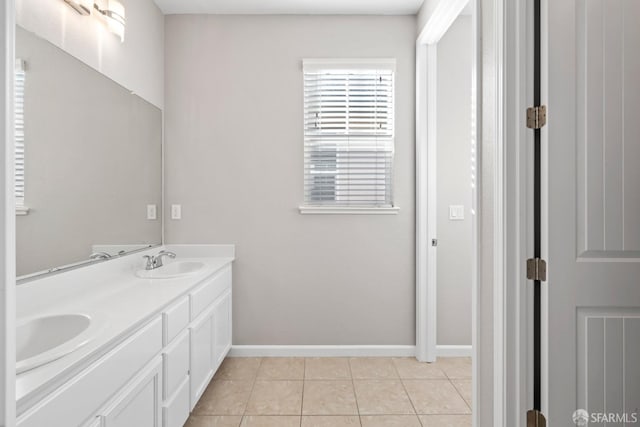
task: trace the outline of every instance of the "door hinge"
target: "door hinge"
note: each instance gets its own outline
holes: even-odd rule
[[[527,260],[527,279],[529,280],[546,281],[547,277],[547,264],[545,260],[538,258],[532,258]]]
[[[547,113],[547,107],[544,105],[540,105],[542,106],[531,107],[527,109],[527,127],[531,129],[539,129],[543,127],[546,123]]]
[[[437,247],[438,245],[438,239],[432,239],[432,245],[433,247]]]
[[[546,427],[546,419],[544,415],[540,411],[536,410],[529,410],[527,413],[527,427]]]

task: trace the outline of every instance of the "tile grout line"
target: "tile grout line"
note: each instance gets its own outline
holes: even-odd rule
[[[463,378],[454,378],[449,375],[446,370],[442,369],[441,369],[444,373],[447,379],[453,387],[456,392],[459,396],[465,403],[469,409],[469,410],[472,416],[472,408],[471,406],[466,400],[454,382],[454,380],[468,380],[470,379],[465,377]],[[461,415],[468,415],[466,414],[458,414]],[[457,414],[450,414],[453,415],[459,415]]]
[[[464,377],[460,378],[456,378],[452,377],[444,370],[443,371],[444,373],[447,378],[458,394],[462,399],[465,403],[471,412],[472,412],[472,408],[471,406],[464,397],[459,389],[454,382],[454,380],[459,381],[465,381],[472,380],[472,376],[471,378]]]
[[[302,378],[303,382],[301,403],[300,416],[299,427],[302,427],[303,408],[304,406],[304,393],[306,386],[306,362],[307,358],[303,356],[302,361],[303,359],[303,374]]]
[[[245,408],[241,419],[241,423],[239,427],[242,427],[242,425],[245,420],[247,413],[248,406],[254,391],[257,380],[258,375],[261,367],[262,366],[263,358],[259,358],[259,361],[258,366],[256,370],[251,389],[249,396],[246,403],[245,404]]]
[[[401,376],[396,363],[396,358],[392,358],[391,360],[395,370],[397,374],[401,385],[414,411],[414,414],[418,420],[418,421],[421,426],[423,425],[418,414],[418,412],[412,399],[405,385],[402,377]]]
[[[361,427],[362,427],[362,417],[360,412],[358,400],[356,391],[355,382],[353,375],[351,364],[351,362],[352,358],[347,358],[347,363],[349,371],[349,373],[352,385],[354,398],[358,415],[358,421]]]
[[[470,411],[472,411],[471,405],[470,404],[462,394],[462,393],[459,388],[452,379],[449,379],[450,382],[458,394],[469,408]],[[467,379],[454,379],[457,381],[470,381]]]

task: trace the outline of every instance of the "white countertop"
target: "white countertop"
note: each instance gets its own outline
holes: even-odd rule
[[[187,293],[204,279],[214,274],[233,261],[235,255],[233,245],[174,245],[156,248],[37,280],[17,286],[17,320],[33,317],[56,314],[82,313],[92,316],[100,326],[91,341],[75,351],[57,360],[18,375],[16,379],[16,390],[17,408],[19,414],[23,412],[85,367],[124,340],[133,331],[162,312],[163,308]],[[177,253],[174,262],[196,260],[205,264],[202,270],[190,277],[171,279],[143,279],[136,276],[135,272],[142,268],[142,255],[158,253],[163,248]]]

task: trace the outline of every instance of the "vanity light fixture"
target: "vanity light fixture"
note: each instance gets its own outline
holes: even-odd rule
[[[93,7],[94,0],[64,0],[67,4],[77,12],[82,15],[90,15]]]
[[[114,34],[120,38],[121,42],[124,41],[126,21],[125,16],[125,9],[120,0],[103,0],[99,3],[95,1],[94,7],[106,20],[109,30]]]

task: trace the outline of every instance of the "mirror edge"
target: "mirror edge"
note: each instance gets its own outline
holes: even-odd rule
[[[89,266],[110,261],[139,253],[151,249],[163,246],[163,243],[159,243],[155,244],[150,244],[140,248],[121,254],[114,255],[110,258],[106,259],[85,260],[78,262],[33,273],[17,277],[16,280],[16,285],[19,285],[31,282],[37,280]]]

